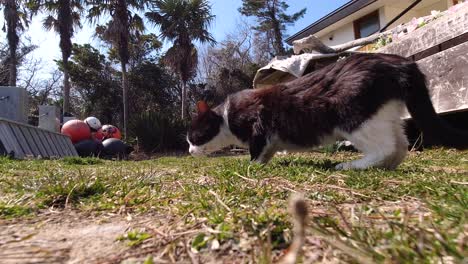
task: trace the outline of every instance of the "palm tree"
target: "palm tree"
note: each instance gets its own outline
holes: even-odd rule
[[[211,13],[211,7],[207,0],[154,0],[152,3],[152,10],[146,13],[146,17],[160,28],[162,38],[170,41],[174,44],[167,52],[164,59],[165,63],[177,73],[182,83],[182,98],[181,113],[182,119],[185,119],[186,109],[186,103],[187,83],[195,74],[198,61],[197,50],[193,42],[198,41],[202,43],[216,43],[212,36],[207,30],[215,17]]]
[[[67,114],[70,110],[70,92],[69,69],[69,65],[68,61],[71,55],[72,49],[72,43],[71,39],[74,34],[74,27],[76,26],[81,27],[80,16],[83,10],[83,5],[82,7],[83,0],[30,0],[29,2],[30,6],[34,13],[36,13],[40,10],[45,11],[48,15],[43,21],[44,28],[48,30],[53,30],[60,35],[60,39],[59,46],[61,50],[62,54],[63,71],[64,75],[63,82],[63,112]]]
[[[123,118],[123,131],[125,137],[127,135],[128,113],[128,98],[127,65],[130,56],[129,51],[129,40],[132,30],[140,32],[144,30],[143,20],[139,17],[137,13],[132,13],[131,10],[138,11],[142,11],[144,8],[147,1],[141,0],[88,0],[87,2],[91,7],[89,10],[88,17],[92,22],[96,22],[102,15],[108,14],[112,17],[105,26],[97,26],[97,34],[102,36],[104,40],[110,42],[117,51],[121,65],[122,77]]]
[[[13,0],[3,0],[0,5],[3,6],[4,15],[5,23],[2,31],[7,31],[7,37],[9,48],[9,76],[8,78],[10,86],[16,86],[17,76],[17,67],[18,61],[16,53],[18,48],[19,43],[19,39],[18,32],[24,30],[25,26],[27,27],[28,25],[27,13],[25,8],[20,6],[19,1]]]

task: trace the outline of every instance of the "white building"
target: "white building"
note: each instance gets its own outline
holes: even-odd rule
[[[462,0],[352,0],[318,20],[299,32],[286,39],[286,42],[291,45],[292,41],[306,37],[313,34],[321,40],[325,44],[331,46],[345,43],[359,38],[368,36],[381,30],[387,28],[391,28],[403,23],[409,22],[412,18],[430,15],[432,10],[445,11],[453,5],[464,1]]]

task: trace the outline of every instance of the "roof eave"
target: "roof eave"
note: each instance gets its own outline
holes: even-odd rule
[[[307,27],[295,34],[285,40],[289,45],[292,45],[292,41],[302,38],[306,37],[309,35],[316,33],[333,24],[356,12],[365,7],[379,0],[352,0],[332,12],[321,18]]]

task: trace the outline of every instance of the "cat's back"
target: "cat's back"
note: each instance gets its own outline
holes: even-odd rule
[[[377,99],[379,93],[386,92],[382,98],[384,101],[389,97],[399,97],[401,92],[389,83],[395,82],[400,78],[406,66],[414,63],[407,59],[397,55],[372,53],[374,54],[363,53],[359,53],[340,60],[316,71],[307,74],[294,80],[267,88],[243,90],[231,96],[231,104],[243,109],[252,109],[257,108],[261,105],[278,108],[287,108],[291,107],[302,108],[306,106],[312,106],[317,107],[330,105],[334,102],[339,103],[343,103],[353,101],[353,98],[366,94],[366,97],[373,97]],[[374,82],[386,83],[386,85],[375,88]]]
[[[348,98],[359,96],[363,93],[375,93],[375,87],[372,83],[379,82],[396,83],[402,75],[407,75],[407,66],[415,63],[398,55],[384,54],[373,54],[359,53],[340,60],[316,71],[312,72],[294,80],[275,86],[262,93],[276,97],[296,101],[305,101],[311,103],[319,101],[347,101]],[[390,89],[388,92],[392,93],[392,97],[400,91]]]

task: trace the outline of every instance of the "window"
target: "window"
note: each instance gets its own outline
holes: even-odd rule
[[[378,10],[365,16],[355,21],[354,22],[354,27],[355,39],[357,39],[369,36],[379,31],[380,27],[379,15]]]

